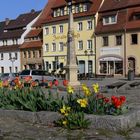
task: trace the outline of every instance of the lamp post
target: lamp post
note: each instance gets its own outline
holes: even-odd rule
[[[8,59],[12,62],[12,73],[14,73],[14,63],[16,59],[15,57],[12,57]]]
[[[86,57],[87,55],[88,59],[88,79],[90,79],[90,75],[89,66],[89,62],[90,58],[89,57],[93,55],[93,50],[88,50],[90,51],[86,50],[84,52]]]
[[[67,42],[67,63],[65,69],[66,67],[66,78],[69,82],[69,85],[73,86],[77,86],[81,84],[80,83],[78,80],[77,73],[78,71],[78,67],[76,61],[75,43],[74,38],[74,26],[72,8],[72,1],[74,0],[64,0],[67,2],[67,6],[69,9],[69,14],[68,27]]]

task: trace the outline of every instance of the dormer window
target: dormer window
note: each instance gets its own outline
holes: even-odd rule
[[[60,11],[60,16],[63,16],[64,14],[64,8],[61,8]]]
[[[114,24],[117,22],[117,16],[116,15],[112,15],[112,16],[103,17],[103,25]]]
[[[56,17],[57,15],[57,11],[55,9],[53,12],[53,17]]]
[[[84,4],[83,7],[83,12],[87,11],[87,4]]]
[[[136,13],[133,15],[133,19],[136,20],[140,20],[140,13]]]
[[[80,12],[80,8],[79,5],[76,5],[75,8],[75,13],[79,13]]]

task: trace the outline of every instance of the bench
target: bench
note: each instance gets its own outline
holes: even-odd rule
[[[105,86],[109,89],[115,89],[115,92],[117,92],[117,88],[118,89],[124,85],[126,84],[126,82],[122,82],[118,81],[118,82],[113,83],[109,85],[107,85]]]
[[[131,87],[136,87],[140,85],[140,82],[134,82],[128,85]]]

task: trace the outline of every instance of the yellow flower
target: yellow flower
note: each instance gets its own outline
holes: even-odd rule
[[[67,121],[63,121],[62,124],[66,126],[67,125]]]
[[[70,107],[66,107],[64,104],[62,109],[60,109],[60,113],[65,116],[68,116],[68,112],[69,113],[71,108]]]
[[[96,84],[93,84],[93,89],[95,93],[98,93],[99,91],[99,86],[96,82]]]
[[[68,87],[67,85],[67,91],[69,94],[73,94],[74,92],[74,91],[73,87],[69,85]]]
[[[1,80],[0,82],[0,88],[4,87],[3,86],[3,82]]]
[[[82,99],[78,99],[77,101],[80,105],[80,106],[85,108],[88,104],[88,103],[86,98]]]
[[[90,96],[91,94],[91,92],[89,88],[84,84],[82,84],[82,88],[85,95],[86,96]]]

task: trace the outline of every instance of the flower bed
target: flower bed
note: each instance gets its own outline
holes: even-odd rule
[[[0,108],[4,109],[21,110],[36,112],[41,111],[52,111],[59,112],[62,116],[59,120],[55,121],[56,126],[61,126],[69,129],[73,129],[88,128],[91,123],[89,119],[85,118],[85,113],[88,114],[108,115],[112,115],[116,116],[121,115],[127,112],[127,108],[128,107],[124,106],[126,100],[125,96],[112,96],[111,98],[107,97],[100,93],[98,84],[93,84],[92,89],[91,89],[84,84],[82,86],[82,92],[78,93],[74,93],[74,88],[68,85],[68,81],[66,80],[63,81],[63,85],[67,88],[67,93],[64,98],[59,96],[60,92],[55,93],[51,93],[51,90],[52,86],[56,86],[56,90],[59,83],[56,79],[53,84],[52,82],[47,83],[49,92],[48,94],[45,94],[37,84],[37,83],[28,78],[23,82],[19,81],[19,79],[16,79],[10,86],[7,81],[1,82],[0,97]],[[30,87],[24,87],[25,83],[29,83]]]

